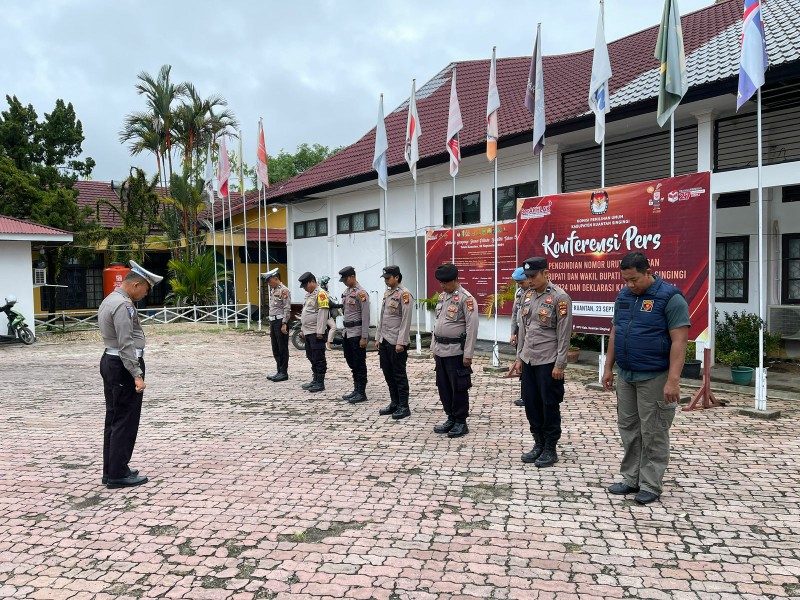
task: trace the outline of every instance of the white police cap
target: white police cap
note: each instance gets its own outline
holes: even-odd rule
[[[267,272],[261,274],[262,277],[266,280],[268,280],[273,277],[279,275],[279,270],[277,267]]]
[[[131,271],[135,273],[145,279],[151,287],[155,286],[157,284],[162,281],[163,277],[156,275],[145,269],[133,260],[129,260],[130,264]]]

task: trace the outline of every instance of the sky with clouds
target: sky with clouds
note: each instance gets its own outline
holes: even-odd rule
[[[421,85],[453,61],[489,58],[496,45],[498,58],[531,54],[537,21],[543,24],[543,55],[582,51],[593,46],[598,12],[597,0],[493,0],[369,0],[298,0],[278,3],[272,0],[234,0],[228,3],[199,0],[67,0],[3,0],[4,33],[0,38],[2,92],[34,105],[41,119],[59,97],[73,104],[85,130],[84,153],[97,161],[92,179],[105,180],[124,178],[132,164],[154,173],[156,160],[149,156],[131,157],[117,137],[126,114],[146,108],[134,88],[137,74],[145,71],[155,76],[162,64],[170,64],[175,81],[191,81],[203,97],[221,93],[242,124],[245,161],[254,164],[258,118],[263,117],[268,152],[293,151],[300,142],[319,143],[333,147],[353,143],[375,124],[379,93],[384,94],[387,115],[408,97],[412,77]],[[660,23],[663,0],[606,0],[606,37],[608,42]],[[679,0],[682,15],[711,4],[714,0]]]

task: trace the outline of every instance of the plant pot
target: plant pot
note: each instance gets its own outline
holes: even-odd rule
[[[701,369],[702,363],[700,360],[693,359],[689,360],[685,360],[681,374],[681,378],[700,379]]]
[[[580,353],[580,349],[578,348],[576,349],[569,349],[567,356],[567,363],[577,363],[579,359]]]
[[[745,386],[750,385],[755,368],[743,366],[731,366],[731,373],[733,384]]]

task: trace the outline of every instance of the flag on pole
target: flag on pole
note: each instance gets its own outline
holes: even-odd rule
[[[238,146],[237,165],[237,169],[239,173],[240,191],[242,198],[244,203],[244,192],[245,194],[244,185],[243,160],[242,141],[242,135],[240,129],[238,132]]]
[[[496,158],[497,152],[497,141],[499,137],[498,114],[498,110],[500,106],[500,100],[496,80],[496,48],[493,48],[490,70],[486,113],[487,123],[487,144],[486,151],[487,159],[491,162]],[[451,173],[452,171],[452,161],[451,163]]]
[[[737,99],[737,110],[765,83],[765,73],[768,66],[768,57],[766,47],[765,33],[761,9],[761,0],[744,0],[744,8],[741,45],[741,51]]]
[[[263,120],[259,118],[257,156],[256,169],[258,188],[259,190],[269,187],[268,165],[268,157],[266,149],[263,127]]]
[[[388,189],[387,157],[388,143],[384,119],[383,98],[382,93],[379,102],[379,108],[376,129],[376,134],[374,156],[372,164],[373,168],[377,173],[379,186],[384,190]]]
[[[588,101],[589,107],[594,113],[596,118],[595,125],[595,140],[598,144],[602,143],[605,133],[605,116],[610,110],[609,79],[613,76],[604,32],[604,21],[603,0],[600,0],[600,11],[597,28]]]
[[[457,175],[461,158],[459,137],[459,133],[463,128],[463,122],[457,97],[456,80],[456,69],[454,68],[452,72],[451,92],[450,99],[447,134],[446,147],[450,157],[450,174],[454,177]]]
[[[412,87],[409,105],[405,145],[405,159],[408,165],[414,180],[416,181],[416,164],[419,159],[419,145],[418,141],[421,134],[421,128],[417,111],[415,98],[416,94],[415,85],[415,80],[412,80]]]
[[[665,0],[664,8],[654,53],[655,58],[660,61],[660,79],[657,114],[657,123],[662,127],[667,122],[678,106],[688,89],[688,80],[680,14],[677,4],[677,0]]]
[[[207,159],[205,167],[204,181],[204,185],[209,195],[209,199],[213,204],[214,200],[213,181],[214,174],[212,156],[212,143],[209,142],[207,154]]]
[[[525,106],[534,116],[533,131],[533,149],[534,155],[538,155],[543,149],[545,142],[544,138],[546,125],[544,85],[541,46],[541,24],[538,24],[536,38],[527,85],[525,99]]]
[[[220,194],[223,198],[229,195],[228,188],[228,182],[231,172],[228,154],[226,146],[225,137],[223,136],[221,140],[218,161],[218,169],[219,191]]]

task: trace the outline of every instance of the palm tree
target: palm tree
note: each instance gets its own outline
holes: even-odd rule
[[[173,103],[186,95],[187,87],[185,83],[175,83],[170,80],[171,65],[163,65],[156,78],[143,71],[137,77],[139,81],[135,87],[138,94],[145,96],[147,106],[152,117],[154,129],[158,132],[163,143],[162,150],[162,158],[166,154],[169,167],[168,182],[172,175],[172,164],[171,155],[172,149]]]
[[[209,305],[215,302],[217,283],[221,279],[222,275],[215,275],[215,263],[216,258],[212,252],[206,251],[195,258],[192,262],[171,259],[168,264],[171,274],[168,282],[173,290],[167,297],[167,301],[180,305]]]
[[[120,143],[129,143],[130,154],[135,156],[145,151],[151,152],[156,156],[159,184],[165,187],[163,177],[161,146],[162,148],[161,134],[156,129],[152,114],[143,112],[135,112],[126,116],[123,126],[119,133]]]

